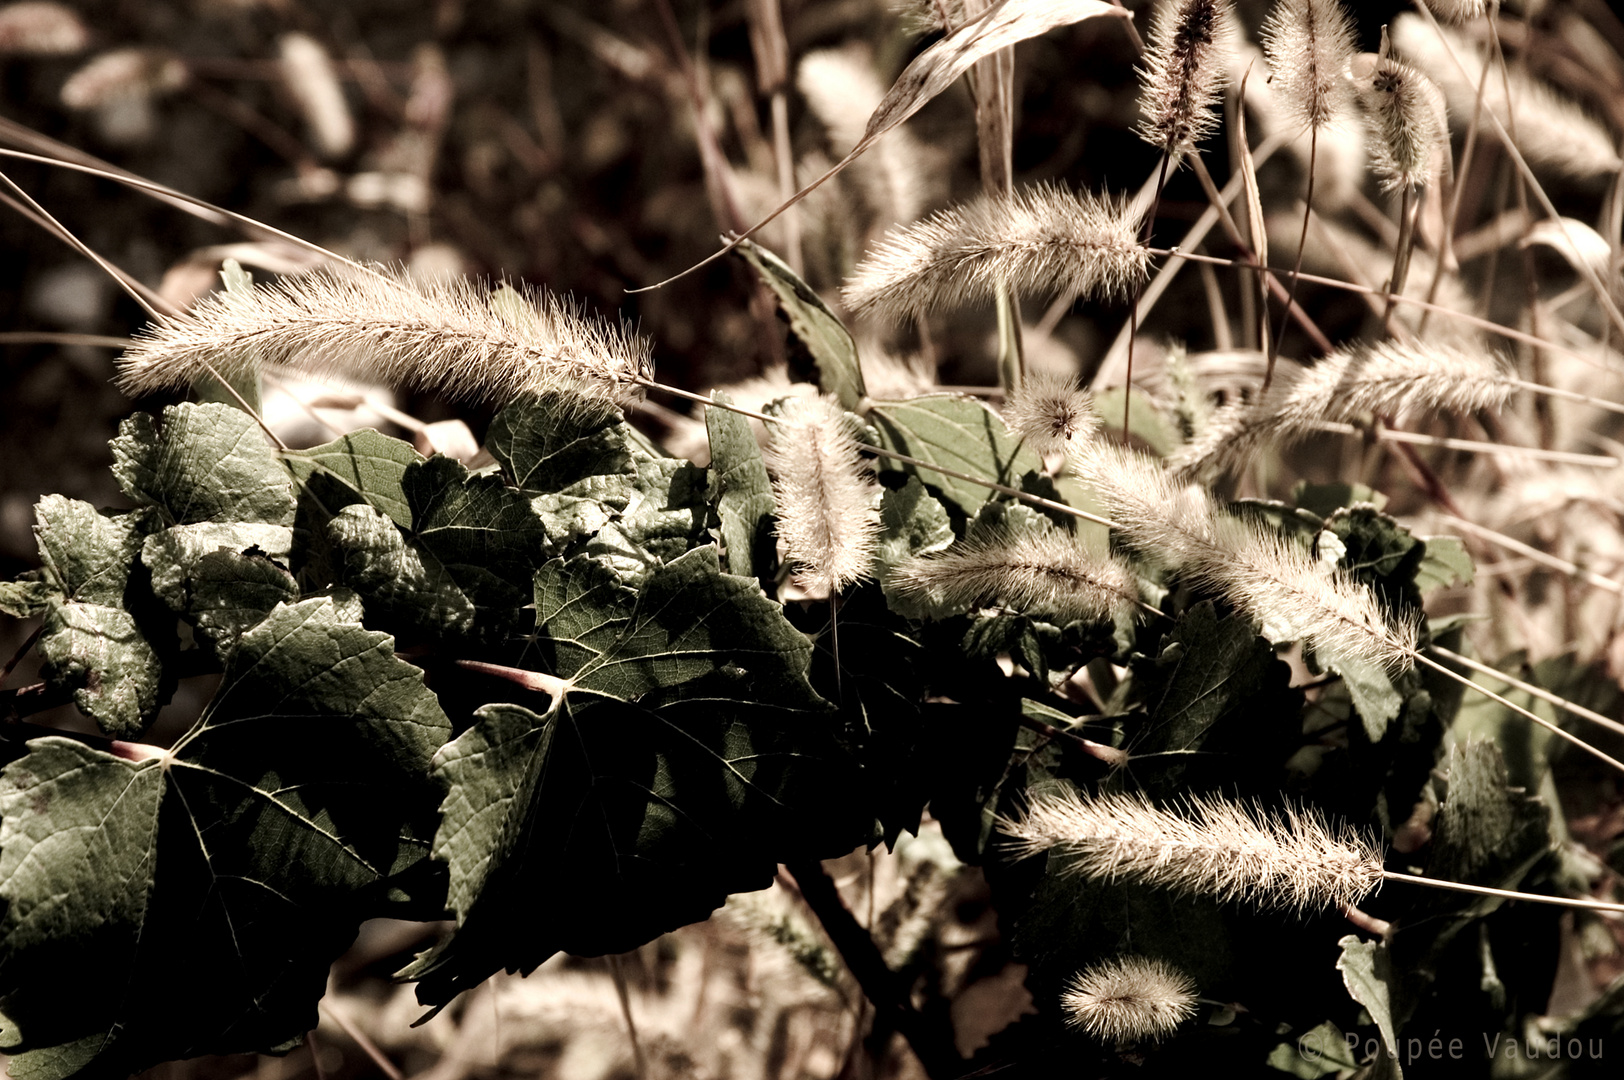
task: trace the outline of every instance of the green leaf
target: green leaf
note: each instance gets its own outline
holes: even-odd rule
[[[487,434],[486,446],[516,487],[533,492],[558,492],[588,476],[634,473],[634,454],[628,442],[629,427],[624,423],[618,410],[608,406],[596,407],[574,395],[553,393],[514,402],[496,416]]]
[[[0,613],[19,619],[31,618],[41,614],[47,609],[51,601],[60,595],[59,589],[53,583],[37,578],[38,571],[29,571],[15,581],[0,582]]]
[[[368,616],[395,632],[417,636],[508,634],[529,596],[529,583],[535,567],[545,559],[545,529],[524,494],[506,486],[497,475],[472,475],[455,460],[437,457],[406,467],[401,489],[411,511],[412,529],[403,536],[389,519],[369,506],[347,506],[328,524],[327,537],[340,557],[339,582],[355,590],[367,606]]]
[[[843,805],[855,777],[806,674],[811,646],[753,580],[722,574],[715,547],[706,545],[650,573],[640,590],[627,589],[610,569],[590,557],[551,561],[536,574],[537,660],[564,685],[545,713],[513,703],[486,706],[473,727],[441,752],[435,771],[447,791],[434,853],[449,864],[458,929],[447,944],[412,967],[422,1001],[439,1005],[500,968],[532,968],[558,949],[586,955],[630,949],[673,927],[703,918],[731,893],[765,887],[778,860],[847,850],[868,832]]]
[[[1138,392],[1133,394],[1129,402],[1129,429],[1132,436],[1147,446],[1158,456],[1170,456],[1181,447],[1183,441],[1175,429],[1144,393]],[[1121,439],[1123,412],[1123,392],[1120,387],[1104,391],[1094,396],[1094,407],[1104,424],[1101,437]]]
[[[721,522],[720,534],[727,549],[728,572],[741,576],[764,577],[776,563],[773,518],[775,507],[771,484],[760,449],[748,420],[744,416],[721,408],[709,408],[705,416],[711,456],[710,468],[716,490],[716,509]],[[727,396],[718,392],[713,396],[720,404],[732,404]]]
[[[1363,941],[1352,934],[1338,940],[1342,953],[1336,965],[1353,1000],[1365,1008],[1377,1026],[1387,1055],[1378,1055],[1378,1060],[1388,1060],[1394,1076],[1402,1078],[1402,1069],[1396,1061],[1398,1044],[1394,1020],[1393,998],[1396,985],[1391,955],[1386,945]]]
[[[72,686],[74,704],[111,736],[130,736],[140,732],[157,713],[163,668],[160,658],[131,613],[122,608],[68,601],[53,604],[45,616],[44,631],[38,644],[47,680],[54,686]]]
[[[764,283],[775,293],[795,335],[807,348],[818,370],[820,390],[835,396],[843,409],[857,413],[866,395],[856,344],[845,327],[815,292],[785,263],[765,248],[746,239],[735,249],[753,265]]]
[[[917,476],[910,476],[902,488],[885,490],[881,503],[881,531],[877,545],[877,561],[882,569],[881,578],[883,583],[884,572],[906,558],[941,551],[951,546],[955,538],[950,519],[940,502],[931,497]],[[888,590],[886,599],[896,602]]]
[[[1043,463],[1011,433],[997,414],[976,399],[953,395],[930,395],[906,401],[875,403],[865,417],[878,433],[882,447],[963,473],[1053,498],[1054,486],[1040,476]],[[951,509],[969,518],[994,494],[984,486],[946,476],[934,470],[882,461],[879,467],[915,474]]]
[[[1291,497],[1296,506],[1308,511],[1321,518],[1329,517],[1338,510],[1363,503],[1372,505],[1378,510],[1383,510],[1388,500],[1385,495],[1361,483],[1347,482],[1312,483],[1300,480],[1294,487]]]
[[[410,444],[368,428],[342,436],[333,442],[307,449],[291,451],[283,460],[303,491],[315,483],[329,515],[348,505],[361,501],[387,515],[403,528],[411,525],[411,510],[404,495],[403,482],[406,469],[425,460]],[[325,486],[319,486],[318,477],[333,481]]]
[[[11,1048],[14,1075],[50,1080],[73,1074],[120,1077],[162,1060],[290,1045],[313,1026],[329,968],[364,918],[393,912],[431,918],[441,903],[425,856],[436,800],[426,774],[431,758],[450,726],[416,668],[397,659],[390,638],[337,620],[335,603],[323,598],[279,609],[243,638],[208,709],[171,750],[117,743],[110,754],[58,736],[38,740],[0,776],[0,997],[21,1044]],[[424,892],[408,904],[407,884]]]
[[[1380,742],[1385,736],[1389,725],[1401,712],[1404,702],[1403,696],[1384,667],[1378,664],[1350,656],[1333,659],[1325,658],[1327,666],[1340,675],[1363,725],[1366,734],[1372,743]]]
[[[635,484],[627,493],[628,501],[611,523],[598,531],[582,549],[606,564],[635,584],[663,562],[674,560],[698,545],[708,545],[711,511],[708,493],[709,472],[680,459],[666,458],[654,459],[638,458]]]
[[[297,600],[300,587],[287,568],[293,537],[292,529],[280,525],[205,523],[171,527],[146,538],[141,559],[150,571],[153,590],[177,614],[193,623],[200,637],[223,658],[243,632],[258,624],[277,604]]]
[[[131,566],[141,548],[143,534],[155,524],[156,514],[149,510],[105,516],[86,503],[53,495],[43,498],[36,508],[36,529],[44,582],[51,586],[39,648],[45,677],[55,687],[72,687],[75,705],[109,734],[127,737],[140,731],[157,714],[163,670],[161,658],[126,604]]]
[[[1276,659],[1273,649],[1256,634],[1250,618],[1236,614],[1219,620],[1211,602],[1200,603],[1186,611],[1163,641],[1163,651],[1155,661],[1161,692],[1149,706],[1150,716],[1144,740],[1133,747],[1135,754],[1198,750],[1210,727],[1236,710],[1250,710],[1263,691],[1265,679]]]
[[[1416,571],[1415,583],[1422,592],[1454,584],[1471,585],[1475,576],[1475,565],[1462,540],[1452,536],[1435,536],[1423,538],[1425,554]]]
[[[54,583],[64,597],[76,601],[122,607],[132,563],[141,549],[142,537],[156,524],[150,511],[105,516],[88,503],[48,494],[36,506],[36,537],[45,580]]]
[[[119,436],[112,441],[114,475],[124,493],[139,504],[159,507],[170,524],[244,521],[292,525],[295,506],[292,479],[254,421],[239,409],[225,405],[185,403],[165,409],[161,431],[148,414],[138,413],[121,423]]]
[[[1268,1057],[1265,1063],[1273,1068],[1305,1080],[1315,1080],[1319,1077],[1347,1070],[1356,1070],[1359,1066],[1349,1050],[1346,1038],[1334,1023],[1327,1021],[1302,1034],[1294,1042],[1278,1044]]]

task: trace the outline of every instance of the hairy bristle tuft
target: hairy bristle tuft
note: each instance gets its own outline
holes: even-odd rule
[[[1441,20],[1448,22],[1465,22],[1483,15],[1487,12],[1487,0],[1423,0],[1426,6]]]
[[[960,612],[994,602],[1018,611],[1051,616],[1059,626],[1079,621],[1105,622],[1139,601],[1133,571],[1118,558],[1091,556],[1068,537],[1057,533],[1043,535],[1027,532],[963,541],[942,553],[908,559],[893,569],[887,581],[889,589],[927,599],[932,605]]]
[[[834,593],[870,575],[879,528],[879,492],[858,452],[850,418],[833,398],[798,399],[773,430],[764,458],[772,475],[777,511],[777,530],[785,545],[789,561],[798,566],[796,582],[811,591]]]
[[[1080,476],[1091,485],[1124,544],[1142,556],[1159,562],[1192,582],[1207,587],[1259,621],[1270,640],[1306,640],[1331,664],[1354,663],[1394,669],[1406,668],[1415,654],[1416,627],[1412,621],[1389,622],[1373,593],[1254,524],[1218,511],[1203,489],[1175,481],[1157,462],[1113,444],[1097,441],[1088,445],[1077,462]]]
[[[1262,26],[1262,45],[1272,73],[1275,99],[1282,109],[1304,128],[1321,129],[1346,114],[1352,102],[1352,87],[1346,70],[1355,53],[1354,31],[1346,12],[1336,0],[1279,0]]]
[[[1420,187],[1428,183],[1440,152],[1447,151],[1447,114],[1442,93],[1431,81],[1410,65],[1387,56],[1377,59],[1369,76],[1359,81],[1358,98],[1365,115],[1372,165],[1384,190],[1391,191],[1403,187]]]
[[[282,367],[317,376],[338,376],[467,400],[499,403],[546,390],[566,390],[592,399],[621,401],[636,397],[633,379],[653,375],[648,346],[624,326],[587,317],[550,294],[527,298],[511,292],[502,297],[461,279],[414,280],[392,270],[324,271],[241,290],[210,293],[185,315],[161,318],[140,334],[119,362],[118,386],[132,396],[184,387],[214,372],[229,377],[252,374],[263,366]]]
[[[1212,129],[1216,121],[1211,110],[1226,86],[1231,12],[1228,0],[1166,0],[1157,8],[1145,57],[1144,102],[1139,132],[1148,143],[1176,155],[1186,152]]]
[[[1052,373],[1037,373],[1028,376],[1020,388],[1011,394],[1002,411],[1008,427],[1038,454],[1046,456],[1069,451],[1072,447],[1094,437],[1101,425],[1088,392],[1077,387],[1073,378]]]
[[[1021,294],[1069,292],[1088,298],[1122,297],[1145,276],[1150,255],[1137,237],[1138,225],[1122,201],[1040,186],[1006,197],[981,199],[968,205],[943,211],[920,223],[890,233],[877,251],[860,264],[842,291],[847,305],[854,312],[897,321],[939,308],[991,299],[1001,282]]]
[[[1001,822],[1017,858],[1053,849],[1069,857],[1061,872],[1110,881],[1125,881],[1268,907],[1302,911],[1353,906],[1373,891],[1383,879],[1382,857],[1373,843],[1350,829],[1334,833],[1319,812],[1290,807],[1275,815],[1251,805],[1216,797],[1189,796],[1176,812],[1154,806],[1141,794],[1087,794],[1067,785],[1038,795],[1020,818]]]
[[[1453,412],[1465,414],[1503,407],[1518,387],[1504,359],[1489,350],[1428,343],[1387,341],[1372,345],[1339,349],[1308,367],[1282,366],[1268,392],[1257,403],[1235,402],[1220,409],[1198,438],[1169,459],[1169,468],[1178,478],[1207,480],[1243,471],[1266,449],[1282,450],[1316,431],[1322,422],[1351,422],[1372,414],[1398,420],[1419,412]]]
[[[1138,956],[1124,956],[1093,965],[1073,975],[1067,982],[1059,998],[1068,1025],[1081,1028],[1098,1040],[1120,1043],[1168,1035],[1196,1012],[1195,984],[1186,974],[1164,961]]]

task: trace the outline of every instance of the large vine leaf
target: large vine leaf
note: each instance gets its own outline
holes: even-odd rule
[[[106,516],[87,503],[51,494],[36,506],[36,536],[42,563],[44,628],[39,643],[46,679],[55,687],[72,688],[75,705],[109,734],[127,736],[139,732],[155,715],[159,705],[163,666],[158,652],[126,602],[131,570],[145,534],[157,522],[152,510]]]
[[[545,528],[524,494],[506,486],[498,475],[472,475],[455,460],[437,457],[407,466],[402,477],[402,492],[411,513],[411,529],[403,534],[387,516],[368,505],[348,505],[329,522],[325,536],[337,554],[339,581],[359,593],[371,619],[400,634],[416,637],[503,635],[512,629],[520,609],[529,601],[529,577],[544,558]]]
[[[161,429],[149,414],[137,413],[121,424],[119,436],[110,442],[114,456],[113,472],[122,491],[139,504],[160,507],[168,524],[245,521],[292,525],[295,507],[292,479],[251,417],[229,405],[185,403],[165,409]]]
[[[279,525],[205,522],[196,524],[174,526],[146,538],[140,557],[150,573],[153,591],[177,614],[191,621],[200,639],[223,657],[244,631],[256,625],[279,603],[296,601],[300,588],[287,567],[293,542],[293,529]]]
[[[775,503],[763,456],[747,418],[723,408],[707,409],[705,418],[711,456],[711,470],[717,490],[716,505],[721,524],[720,532],[727,549],[728,572],[741,576],[763,576],[775,563],[775,542],[772,526]],[[731,404],[729,397],[718,392],[714,396],[719,404]]]
[[[940,466],[1051,498],[1057,497],[1053,485],[1040,475],[1044,464],[1012,434],[994,411],[975,399],[954,395],[929,395],[904,401],[874,403],[865,417],[878,433],[882,447]],[[882,462],[882,466],[914,474],[955,511],[971,518],[993,493],[985,486],[953,478],[931,469]]]
[[[761,279],[775,294],[795,336],[805,345],[817,368],[820,390],[836,397],[843,409],[858,412],[866,395],[857,348],[851,334],[811,287],[785,263],[770,251],[746,239],[735,248],[756,269]]]
[[[291,451],[285,458],[288,469],[300,483],[302,492],[314,485],[329,515],[354,502],[365,502],[386,515],[403,528],[412,525],[411,508],[405,497],[403,486],[406,469],[424,460],[410,444],[368,428],[347,434],[332,442],[307,449]]]
[[[434,770],[447,792],[434,852],[451,869],[450,903],[460,923],[452,939],[407,972],[422,979],[418,998],[439,1005],[501,968],[531,969],[559,949],[586,955],[630,949],[675,926],[702,919],[731,893],[766,887],[781,859],[843,851],[867,838],[869,823],[848,805],[853,771],[825,703],[806,680],[810,646],[752,580],[721,573],[715,546],[704,546],[654,570],[635,592],[598,559],[552,560],[536,574],[537,662],[559,682],[550,708],[501,703],[480,710],[475,726],[441,751]]]
[[[328,967],[365,917],[394,912],[429,918],[444,901],[426,856],[436,802],[427,766],[450,726],[419,670],[395,657],[392,639],[341,620],[333,600],[319,599],[279,608],[242,638],[215,696],[194,728],[170,749],[115,743],[109,753],[60,736],[38,739],[0,777],[0,991],[11,1072],[21,1080],[49,1080],[70,1075],[119,1077],[162,1060],[290,1045],[314,1025]]]
[[[516,487],[535,492],[559,492],[585,477],[635,472],[627,427],[617,409],[583,402],[580,398],[560,393],[551,393],[509,404],[492,422],[485,445]]]

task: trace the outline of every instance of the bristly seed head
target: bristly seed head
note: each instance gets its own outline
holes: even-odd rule
[[[1150,256],[1138,237],[1138,223],[1121,200],[1040,185],[1002,198],[986,198],[938,213],[927,220],[891,233],[877,250],[858,267],[843,289],[844,301],[852,311],[898,322],[934,309],[990,300],[1002,283],[1023,295],[1069,292],[1085,298],[1122,297],[1145,276]]]
[[[1011,394],[1002,413],[1010,429],[1038,454],[1045,456],[1070,450],[1073,445],[1093,438],[1099,430],[1100,421],[1093,408],[1091,396],[1077,386],[1073,378],[1050,373],[1037,373],[1028,376],[1020,388]]]
[[[1351,830],[1334,833],[1318,812],[1290,807],[1276,815],[1254,806],[1217,797],[1190,796],[1176,812],[1156,807],[1140,794],[1088,794],[1068,785],[1038,794],[1021,817],[1000,822],[1016,859],[1055,849],[1067,857],[1061,872],[1110,881],[1121,880],[1274,908],[1301,911],[1353,906],[1378,887],[1383,878],[1382,854],[1371,842]]]
[[[1144,104],[1139,132],[1147,142],[1175,156],[1188,151],[1210,131],[1216,122],[1211,109],[1226,86],[1232,15],[1228,0],[1166,0],[1157,9],[1145,57],[1144,82]]]
[[[1358,98],[1365,115],[1373,168],[1381,179],[1383,191],[1425,186],[1430,180],[1438,154],[1448,148],[1447,110],[1441,90],[1415,68],[1390,57],[1377,58],[1368,76],[1359,81]]]
[[[880,523],[878,505],[880,493],[858,451],[850,419],[832,397],[797,399],[780,423],[773,425],[765,459],[773,480],[778,534],[785,544],[789,561],[799,566],[794,578],[804,589],[832,594],[870,575]]]
[[[1123,956],[1097,964],[1072,975],[1059,998],[1068,1025],[1078,1027],[1101,1041],[1122,1043],[1169,1034],[1196,1012],[1195,984],[1186,974],[1164,961],[1137,956]]]
[[[1262,43],[1272,74],[1274,97],[1283,110],[1305,128],[1320,129],[1344,116],[1351,105],[1352,88],[1347,69],[1355,53],[1354,32],[1346,12],[1336,0],[1279,0],[1262,26]]]

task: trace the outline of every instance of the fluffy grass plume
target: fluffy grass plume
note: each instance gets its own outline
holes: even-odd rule
[[[1439,153],[1447,151],[1447,114],[1442,93],[1427,77],[1410,65],[1388,56],[1374,59],[1369,75],[1358,83],[1358,98],[1365,116],[1368,146],[1372,165],[1385,191],[1424,186],[1429,180]]]
[[[1068,1026],[1079,1027],[1098,1040],[1120,1043],[1165,1036],[1196,1012],[1195,984],[1188,976],[1165,961],[1138,956],[1122,956],[1086,968],[1069,978],[1059,998]]]
[[[934,606],[962,611],[997,602],[1018,611],[1051,614],[1061,626],[1076,621],[1105,622],[1139,599],[1133,573],[1120,559],[1092,557],[1065,535],[1024,533],[960,542],[944,552],[905,560],[892,570],[887,583],[891,589],[926,600]]]
[[[1032,373],[1010,396],[1003,410],[1003,416],[1008,427],[1038,454],[1045,456],[1069,452],[1074,447],[1094,437],[1100,428],[1100,422],[1088,393],[1078,387],[1071,377],[1049,372]]]
[[[1080,475],[1094,490],[1122,541],[1141,556],[1161,563],[1188,580],[1212,590],[1259,621],[1271,641],[1306,640],[1331,663],[1356,662],[1395,670],[1407,667],[1415,654],[1416,628],[1412,622],[1389,622],[1371,591],[1310,558],[1307,553],[1254,524],[1217,510],[1203,489],[1176,481],[1155,460],[1098,440],[1087,447],[1078,462]]]
[[[1403,343],[1389,340],[1377,344],[1340,349],[1307,367],[1282,367],[1281,376],[1256,403],[1236,402],[1222,408],[1197,438],[1170,459],[1168,468],[1179,478],[1207,480],[1241,471],[1267,449],[1281,450],[1317,431],[1319,422],[1350,422],[1371,414],[1401,419],[1413,414],[1443,412],[1467,413],[1503,407],[1518,387],[1502,357],[1488,350],[1419,342]]]
[[[1482,78],[1487,59],[1484,50],[1459,31],[1446,27],[1434,28],[1418,15],[1400,14],[1390,27],[1394,46],[1418,66],[1426,70],[1442,90],[1450,108],[1461,120],[1471,117],[1480,82],[1485,106],[1505,124],[1515,115],[1515,143],[1531,164],[1577,178],[1610,176],[1620,169],[1620,157],[1609,129],[1573,101],[1531,75],[1522,64],[1491,71],[1485,83]],[[1443,18],[1437,5],[1429,5]]]
[[[798,566],[794,580],[809,591],[834,593],[870,575],[880,523],[877,488],[859,454],[850,419],[833,398],[798,399],[773,430],[764,456],[772,478],[777,511],[777,528],[790,562]]]
[[[1216,122],[1212,109],[1226,85],[1232,12],[1227,0],[1165,0],[1157,7],[1145,56],[1143,100],[1139,133],[1147,142],[1176,156],[1186,151],[1213,129]]]
[[[1488,4],[1484,0],[1423,0],[1424,5],[1434,13],[1440,20],[1448,22],[1465,22],[1486,14]]]
[[[876,252],[858,266],[842,291],[851,311],[896,321],[934,309],[991,299],[1001,282],[1022,294],[1072,292],[1085,297],[1104,298],[1124,296],[1145,276],[1149,255],[1137,236],[1137,224],[1122,201],[1040,185],[1005,197],[987,198],[933,215],[927,220],[889,234]]]
[[[1350,829],[1335,833],[1317,812],[1289,807],[1279,814],[1219,797],[1189,796],[1177,812],[1156,807],[1140,794],[1086,794],[1067,785],[1038,795],[1020,818],[1002,823],[1018,858],[1054,849],[1071,857],[1061,872],[1110,881],[1126,881],[1267,907],[1301,911],[1354,906],[1380,884],[1383,874],[1381,853],[1370,841]]]
[[[586,317],[549,294],[524,300],[511,290],[492,294],[462,279],[412,280],[395,271],[324,271],[241,290],[210,293],[182,317],[163,318],[141,333],[119,361],[118,386],[131,395],[183,388],[215,371],[227,377],[247,375],[267,364],[317,376],[338,376],[473,401],[504,402],[529,393],[565,388],[587,398],[620,401],[636,396],[631,378],[653,374],[648,345],[620,325]]]
[[[89,110],[127,99],[144,99],[161,95],[185,85],[189,76],[185,64],[174,56],[157,49],[124,48],[101,53],[72,74],[62,85],[59,96],[65,106],[74,110]]]
[[[1355,53],[1354,31],[1346,12],[1336,0],[1278,0],[1262,26],[1262,45],[1271,70],[1275,100],[1290,119],[1305,129],[1321,129],[1345,115],[1352,105],[1352,86],[1346,70]]]

